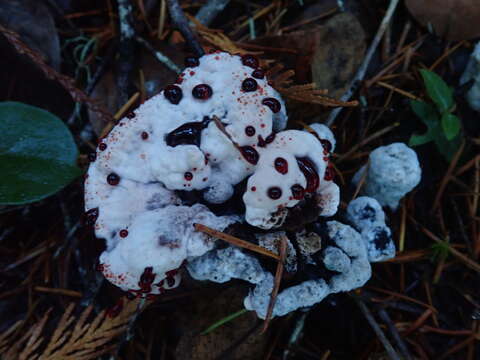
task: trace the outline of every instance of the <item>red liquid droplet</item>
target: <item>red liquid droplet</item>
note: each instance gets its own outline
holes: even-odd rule
[[[276,136],[276,134],[275,133],[271,133],[270,136],[269,134],[265,140],[266,143],[268,144],[274,141],[274,140]]]
[[[128,235],[128,230],[124,229],[123,229],[119,232],[119,236],[123,238],[127,237]]]
[[[146,132],[142,132],[141,134],[141,138],[144,140],[147,140],[149,136],[150,135]]]
[[[190,181],[193,179],[193,174],[190,172],[185,172],[184,175],[185,180]]]
[[[252,192],[255,192],[256,191],[256,187],[254,186],[252,186],[251,189]]]
[[[100,151],[102,151],[106,150],[107,146],[107,144],[102,142],[103,143],[100,143],[98,147]]]
[[[258,152],[252,147],[250,146],[244,146],[240,148],[240,150],[242,155],[246,161],[254,165],[258,164],[259,156]]]
[[[185,145],[189,144],[193,145],[200,146],[201,138],[201,131],[207,127],[210,120],[208,117],[204,117],[203,121],[199,122],[194,122],[186,123],[180,126],[166,135],[166,142],[168,146],[175,147],[178,145]]]
[[[268,189],[267,194],[271,199],[275,200],[279,199],[282,195],[282,190],[278,187],[272,187]]]
[[[315,168],[315,166],[311,160],[307,158],[297,158],[297,162],[301,171],[302,171],[306,179],[307,183],[305,191],[310,193],[315,192],[319,185],[319,176]]]
[[[254,136],[256,132],[255,128],[252,126],[248,126],[245,128],[245,132],[247,136]]]
[[[138,283],[138,285],[140,288],[139,292],[143,293],[147,293],[151,292],[151,286],[154,281],[156,274],[153,273],[153,268],[151,267],[146,267],[143,272]]]
[[[243,65],[256,69],[259,65],[259,61],[258,60],[255,56],[247,54],[248,55],[243,55],[241,59]]]
[[[135,113],[134,112],[131,112],[127,113],[126,117],[129,119],[133,119],[135,117]]]
[[[281,104],[280,103],[277,99],[273,98],[265,98],[262,100],[262,104],[269,107],[272,112],[275,113],[279,112],[281,108]]]
[[[209,85],[205,84],[200,84],[195,86],[192,90],[192,94],[194,98],[202,100],[205,100],[211,97],[213,93],[212,89]]]
[[[331,142],[325,139],[321,139],[320,141],[324,149],[328,152],[330,152],[332,148],[332,144],[330,143]]]
[[[304,197],[305,190],[301,185],[297,184],[296,184],[291,187],[293,198],[293,199],[298,200],[302,200]]]
[[[275,168],[279,173],[284,174],[288,173],[288,162],[283,158],[279,157],[275,159],[274,164]]]
[[[114,186],[118,185],[120,181],[120,177],[115,173],[110,173],[107,177],[107,183],[110,185]]]
[[[261,69],[255,69],[252,73],[252,77],[259,79],[263,79],[265,75],[265,71]]]
[[[335,176],[335,172],[333,167],[330,163],[325,170],[324,179],[326,181],[331,181],[333,180]]]
[[[257,85],[258,87],[256,80],[255,80],[252,78],[246,78],[242,83],[242,90],[246,92],[252,92],[256,90],[257,90]]]
[[[179,86],[175,85],[168,85],[164,90],[164,95],[166,99],[170,101],[170,103],[177,105],[181,100],[183,96],[182,90]]]

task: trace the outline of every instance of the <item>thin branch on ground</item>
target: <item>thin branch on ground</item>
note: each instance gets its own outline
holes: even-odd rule
[[[123,104],[127,102],[130,97],[130,93],[132,92],[135,57],[135,46],[136,48],[135,36],[133,8],[130,0],[117,0],[118,8],[119,20],[120,40],[118,48],[118,59],[115,64],[116,66],[116,80],[118,95],[118,104]]]
[[[177,28],[181,33],[192,50],[196,56],[202,56],[205,52],[200,44],[198,39],[190,27],[189,22],[183,11],[180,6],[177,0],[167,0],[167,3],[172,21]]]
[[[209,0],[206,4],[202,6],[196,15],[196,19],[202,24],[209,27],[210,24],[216,17],[228,4],[231,0]]]
[[[363,62],[350,84],[348,89],[340,99],[343,102],[347,102],[352,96],[358,87],[358,83],[362,81],[366,73],[366,71],[384,33],[387,28],[399,2],[399,0],[390,0],[390,4],[377,32],[374,39],[371,44],[368,50]],[[339,107],[331,111],[331,112],[326,121],[326,125],[330,127],[331,126],[342,109],[343,108]]]
[[[178,74],[182,71],[172,60],[162,53],[154,48],[148,41],[143,38],[139,36],[136,36],[135,38],[137,42],[144,46],[147,50],[151,52],[154,57],[160,62],[165,65],[168,69]]]
[[[389,341],[386,337],[379,325],[376,321],[373,315],[366,305],[362,299],[357,296],[351,296],[357,304],[360,309],[380,341],[384,347],[388,355],[391,360],[400,360],[399,356]]]

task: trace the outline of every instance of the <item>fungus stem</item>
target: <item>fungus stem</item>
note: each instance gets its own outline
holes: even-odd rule
[[[228,234],[219,231],[211,228],[205,225],[194,223],[194,227],[196,231],[202,232],[211,236],[225,241],[233,245],[247,249],[262,255],[270,257],[276,260],[280,260],[280,256],[262,247],[240,239]]]

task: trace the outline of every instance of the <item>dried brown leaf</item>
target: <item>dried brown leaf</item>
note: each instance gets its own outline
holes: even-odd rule
[[[468,40],[480,36],[480,8],[478,0],[406,0],[407,7],[416,20],[425,26],[432,27],[434,32],[439,36],[444,37],[449,40]]]

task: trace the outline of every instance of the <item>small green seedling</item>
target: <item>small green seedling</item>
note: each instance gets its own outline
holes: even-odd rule
[[[421,101],[412,100],[410,104],[413,111],[422,121],[427,127],[426,133],[422,135],[415,134],[410,137],[409,146],[416,146],[425,144],[432,141],[436,144],[437,148],[442,155],[449,161],[457,151],[461,143],[461,123],[459,119],[453,112],[455,108],[455,104],[453,96],[453,89],[448,86],[439,75],[433,72],[426,70],[420,70],[429,98],[434,103],[429,103]]]

